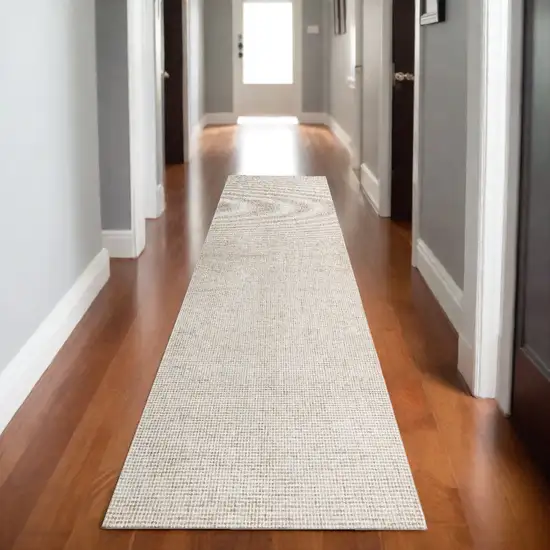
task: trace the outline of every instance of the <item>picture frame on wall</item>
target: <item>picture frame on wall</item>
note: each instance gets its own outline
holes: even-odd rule
[[[334,31],[336,35],[341,35],[347,33],[347,0],[333,0],[334,20]]]
[[[446,15],[446,0],[421,0],[421,4],[420,25],[426,25],[444,22]]]

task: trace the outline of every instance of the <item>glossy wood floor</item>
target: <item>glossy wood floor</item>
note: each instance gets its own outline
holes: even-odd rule
[[[410,230],[377,218],[357,188],[348,181],[349,165],[344,152],[327,129],[316,127],[272,127],[211,128],[205,131],[198,160],[188,167],[173,167],[168,170],[167,211],[161,219],[148,223],[148,246],[139,261],[113,261],[111,280],[0,439],[0,550],[109,549],[158,550],[295,550],[425,550],[474,549],[486,550],[544,550],[550,548],[550,499],[548,490],[493,402],[475,400],[467,395],[456,372],[457,337],[417,272],[410,269]],[[429,527],[427,532],[414,533],[398,532],[107,532],[99,528],[212,218],[227,175],[237,172],[251,174],[292,174],[327,175],[354,270]]]

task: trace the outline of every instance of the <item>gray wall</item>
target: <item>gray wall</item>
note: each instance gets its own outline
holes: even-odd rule
[[[127,0],[97,0],[96,11],[97,45],[97,61],[100,161],[102,227],[107,230],[131,229],[131,190],[130,167],[129,117],[128,64],[128,35]]]
[[[188,0],[189,9],[188,16],[189,44],[190,48],[188,74],[188,89],[189,119],[188,123],[190,128],[197,128],[204,113],[205,96],[204,83],[205,74],[204,73],[205,54],[204,49],[204,0]],[[210,39],[215,39],[215,37],[210,36]]]
[[[204,0],[204,17],[205,33],[204,37],[205,85],[205,109],[207,113],[233,112],[233,59],[232,2],[228,0]],[[303,0],[303,23],[302,27],[303,47],[303,76],[302,107],[304,112],[325,112],[327,100],[323,83],[327,68],[323,58],[323,39],[326,34],[323,22],[323,0]],[[306,31],[307,25],[319,25],[321,33],[317,35],[308,35]]]
[[[363,53],[363,125],[362,160],[376,177],[380,176],[379,163],[379,127],[381,103],[380,98],[380,90],[382,74],[382,32],[383,22],[382,3],[387,0],[364,0],[364,15],[363,19],[364,31],[363,38],[364,42]]]
[[[447,5],[447,22],[422,27],[424,46],[423,73],[423,111],[421,145],[422,179],[421,183],[420,236],[453,278],[459,287],[463,288],[464,276],[466,160],[467,142],[467,65],[468,5],[462,0],[448,0]]]
[[[323,58],[323,43],[327,35],[326,21],[323,20],[323,8],[321,0],[303,0],[302,49],[303,53],[302,66],[302,112],[325,112],[327,103],[325,96],[326,91],[323,85],[325,77],[326,64]],[[319,25],[321,34],[307,34],[307,25]]]
[[[205,65],[205,109],[206,113],[227,112],[233,112],[233,59],[232,50],[233,46],[232,15],[232,1],[222,0],[204,0],[204,13],[205,35],[204,45]]]
[[[0,121],[0,204],[4,205],[0,225],[0,244],[2,251],[2,267],[0,274],[0,372],[9,363],[101,249],[101,233],[99,195],[97,100],[94,0],[71,2],[55,0],[28,0],[24,2],[5,2],[0,20]]]
[[[348,32],[342,35],[334,35],[334,13],[329,0],[328,7],[330,14],[330,30],[329,34],[330,50],[330,90],[329,113],[349,136],[355,136],[355,118],[356,113],[355,92],[348,84],[348,77],[352,76],[351,65],[351,55],[352,47],[355,48],[355,44],[352,45],[352,35]],[[353,24],[354,10],[350,9],[348,13],[348,27]]]

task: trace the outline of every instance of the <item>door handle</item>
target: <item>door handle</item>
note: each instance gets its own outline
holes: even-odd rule
[[[164,79],[168,79],[170,78],[170,74],[166,71],[163,71],[163,77]]]
[[[244,55],[243,48],[244,50],[243,40],[243,36],[244,35],[240,34],[238,36],[238,56],[241,60],[242,59]]]
[[[410,81],[414,81],[415,79],[414,74],[411,73],[397,72],[394,75],[394,80],[397,82]]]

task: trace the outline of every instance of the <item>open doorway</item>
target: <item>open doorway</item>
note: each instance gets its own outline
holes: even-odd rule
[[[391,2],[377,2],[366,0],[359,3],[361,10],[362,55],[360,62],[362,66],[361,91],[362,103],[361,126],[361,185],[377,213],[382,217],[388,217],[404,223],[410,228],[413,210],[413,168],[415,131],[415,65],[416,29],[418,22],[417,3],[406,0],[395,0]]]
[[[152,60],[154,68],[154,95],[151,99],[154,103],[154,126],[152,130],[155,142],[154,155],[151,156],[155,165],[155,186],[147,200],[147,218],[158,218],[165,210],[165,173],[167,165],[182,164],[187,160],[186,147],[188,142],[187,111],[186,74],[187,34],[187,4],[179,0],[154,0],[150,7],[153,20],[151,28],[154,46]]]
[[[414,98],[415,40],[415,33],[416,23],[414,2],[408,0],[393,0],[392,27],[392,61],[393,73],[391,111],[391,187],[390,216],[394,220],[408,223],[412,221],[413,173]]]
[[[161,130],[164,143],[164,149],[165,163],[169,165],[184,163],[185,118],[184,105],[184,87],[185,83],[184,74],[185,9],[183,0],[156,0],[163,5],[163,20],[157,24],[160,33],[163,33],[163,42],[158,45],[159,74],[163,77],[158,79],[163,101],[163,111],[159,121],[164,126]]]

